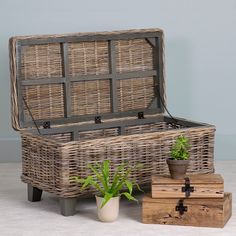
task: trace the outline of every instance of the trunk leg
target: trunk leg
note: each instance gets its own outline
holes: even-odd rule
[[[62,215],[65,216],[73,216],[75,214],[76,210],[76,203],[77,199],[76,197],[74,198],[60,198],[60,210]]]
[[[38,189],[39,188],[34,187],[30,184],[27,185],[28,195],[28,200],[32,202],[40,201],[41,199],[42,194],[42,190]]]

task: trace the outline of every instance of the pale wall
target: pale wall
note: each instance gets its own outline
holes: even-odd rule
[[[0,91],[0,161],[20,161],[20,140],[18,135],[12,130],[10,122],[10,91],[8,57],[8,37],[15,35],[44,34],[89,31],[98,31],[137,28],[159,27],[165,30],[166,38],[166,71],[168,107],[172,114],[192,119],[211,123],[217,125],[216,142],[216,159],[234,159],[236,155],[236,128],[235,123],[236,111],[235,107],[236,71],[236,0],[230,0],[151,0],[147,1],[131,0],[121,0],[117,1],[107,0],[92,1],[70,0],[66,1],[56,0],[8,0],[1,2],[0,15],[0,78],[1,82]]]

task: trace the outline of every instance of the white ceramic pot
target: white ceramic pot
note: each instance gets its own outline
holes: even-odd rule
[[[97,207],[98,217],[101,221],[106,222],[111,222],[115,221],[118,217],[119,213],[119,206],[120,198],[119,196],[117,197],[112,198],[101,208],[102,203],[103,199],[103,198],[96,196],[95,195],[96,199]]]

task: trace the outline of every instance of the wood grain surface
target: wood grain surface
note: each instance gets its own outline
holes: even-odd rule
[[[182,214],[175,210],[180,199],[154,199],[149,196],[145,196],[143,199],[142,212],[142,222],[148,224],[159,224],[176,225],[180,225],[206,227],[213,227],[222,228],[230,218],[232,214],[232,193],[225,193],[223,199],[184,199],[184,206],[187,206],[187,211]]]
[[[221,175],[217,174],[201,174],[199,175],[189,175],[190,182],[190,186],[194,188],[194,191],[190,193],[189,198],[224,198],[224,181]],[[168,176],[160,176],[154,175],[156,176],[152,176],[152,198],[181,198],[186,197],[185,192],[182,192],[182,189],[185,185],[185,179],[179,180],[173,179]]]

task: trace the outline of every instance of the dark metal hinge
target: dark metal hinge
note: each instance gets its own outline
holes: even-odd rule
[[[144,112],[138,112],[138,119],[144,119],[145,117],[144,116]]]
[[[186,186],[182,187],[182,192],[185,192],[185,196],[188,197],[191,195],[191,192],[194,192],[194,187],[190,186],[190,180],[187,176],[185,179],[185,185]]]
[[[50,129],[51,128],[51,124],[50,121],[47,121],[43,122],[43,128],[46,129]]]
[[[186,213],[188,209],[188,207],[186,206],[184,206],[184,201],[183,200],[179,200],[178,205],[177,205],[175,210],[178,211],[179,211],[180,215],[183,215],[185,211]]]
[[[101,116],[95,116],[94,120],[95,122],[95,124],[99,124],[102,123],[101,120]]]

